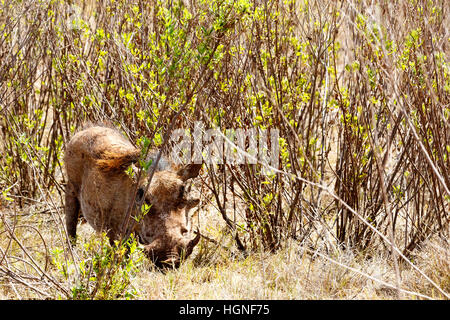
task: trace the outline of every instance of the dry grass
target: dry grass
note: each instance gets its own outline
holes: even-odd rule
[[[225,232],[226,228],[218,213],[213,207],[201,214],[202,233],[210,237],[222,235],[219,245],[203,239],[190,258],[179,268],[164,273],[155,269],[138,249],[131,255],[137,269],[130,273],[130,285],[128,291],[133,292],[133,299],[397,299],[392,261],[388,255],[376,253],[370,259],[352,250],[327,249],[326,241],[318,244],[319,250],[315,252],[295,241],[290,241],[280,250],[273,253],[261,251],[245,257],[234,249],[232,237]],[[33,247],[38,248],[34,257],[40,266],[45,266],[45,256],[41,254],[44,241],[50,250],[67,248],[58,233],[59,227],[54,217],[62,213],[35,213],[35,207],[31,206],[27,208],[15,211],[3,209],[2,214],[7,217],[19,218],[18,224],[29,227],[18,228],[16,234],[31,253]],[[413,262],[446,292],[450,291],[450,249],[446,242],[435,239],[428,241],[421,249],[414,252]],[[15,299],[42,298],[42,295],[28,287],[32,286],[47,293],[52,299],[61,296],[61,292],[48,283],[17,276],[29,285],[22,285],[4,273],[0,280],[0,299]],[[406,264],[401,264],[401,289],[410,293],[402,292],[401,299],[445,298],[428,281]],[[92,251],[86,251],[86,245],[101,238],[88,224],[80,224],[78,243],[74,250],[77,261],[89,261],[92,257]],[[17,246],[9,250],[8,266],[12,269],[23,271],[30,277],[36,276],[40,281],[39,272],[33,272],[31,267],[22,262],[27,260],[22,251]],[[47,274],[60,282],[69,291],[74,282],[61,276],[60,270],[53,261],[45,269]],[[0,235],[1,247],[5,249],[5,232]],[[23,260],[13,261],[14,252],[22,256]],[[74,278],[74,265],[68,268]],[[29,226],[34,226],[39,233],[34,232]]]

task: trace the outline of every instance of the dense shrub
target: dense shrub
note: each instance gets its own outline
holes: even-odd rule
[[[238,249],[246,253],[259,249],[276,250],[290,237],[315,248],[316,239],[329,239],[330,243],[364,249],[392,248],[373,229],[390,238],[406,257],[417,245],[436,234],[448,237],[450,191],[449,76],[448,9],[443,1],[422,1],[378,2],[208,0],[192,1],[129,1],[117,0],[70,2],[50,0],[36,1],[2,0],[0,12],[0,182],[3,206],[14,199],[21,205],[32,199],[48,199],[56,191],[61,197],[64,191],[63,156],[64,145],[84,122],[109,122],[126,134],[136,145],[170,149],[168,138],[173,130],[180,128],[194,130],[194,121],[201,121],[206,128],[219,128],[225,136],[227,129],[258,129],[261,133],[277,128],[279,139],[268,144],[279,144],[278,166],[268,173],[265,163],[206,165],[205,182],[209,193],[235,240]]]

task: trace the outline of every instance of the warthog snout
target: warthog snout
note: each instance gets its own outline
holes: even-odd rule
[[[148,257],[158,266],[171,266],[178,267],[181,261],[190,255],[200,239],[200,232],[194,236],[189,211],[200,203],[198,199],[189,198],[186,188],[187,181],[198,176],[202,164],[176,165],[164,158],[158,165],[148,188],[148,176],[136,181],[136,175],[131,176],[124,171],[139,159],[140,151],[132,146],[130,142],[114,129],[97,126],[93,126],[77,133],[66,146],[65,162],[68,179],[66,194],[66,225],[69,236],[75,240],[79,211],[96,231],[107,231],[110,240],[115,240],[134,232],[139,240],[143,244]],[[139,219],[137,225],[133,221],[140,216],[141,209],[138,205],[144,197],[145,202],[150,208],[149,212]],[[130,219],[126,216],[131,201],[135,202]],[[133,223],[123,223],[131,220]]]
[[[183,259],[189,256],[192,252],[194,248],[198,243],[201,236],[198,231],[197,234],[194,238],[190,239],[185,238],[180,240],[178,245],[168,250],[164,248],[164,243],[159,240],[156,240],[149,245],[145,246],[145,250],[148,257],[159,268],[172,268],[170,267],[178,268]]]

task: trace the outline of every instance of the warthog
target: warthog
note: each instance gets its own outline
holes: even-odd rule
[[[72,241],[76,238],[76,229],[80,211],[88,223],[97,231],[106,231],[111,241],[128,237],[133,231],[137,236],[139,242],[143,244],[147,255],[158,267],[169,266],[178,267],[182,258],[189,256],[200,238],[200,232],[193,238],[192,229],[189,225],[189,210],[199,203],[199,199],[188,199],[185,190],[185,183],[188,179],[197,177],[202,164],[176,165],[162,158],[145,193],[148,180],[147,174],[137,182],[136,175],[127,174],[126,169],[139,159],[140,153],[127,139],[114,129],[100,126],[92,126],[75,134],[66,147],[65,164],[68,180],[66,188],[65,208],[67,232]],[[137,205],[142,200],[150,206],[149,212],[139,219],[141,208]],[[127,212],[132,213],[127,219]]]

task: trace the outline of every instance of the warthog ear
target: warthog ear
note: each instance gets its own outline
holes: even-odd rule
[[[188,179],[197,177],[199,174],[202,164],[189,164],[180,168],[177,172],[178,176],[184,181],[188,180]]]
[[[196,199],[191,199],[187,200],[186,207],[189,209],[196,207],[199,204],[200,200],[201,199],[194,198]]]

